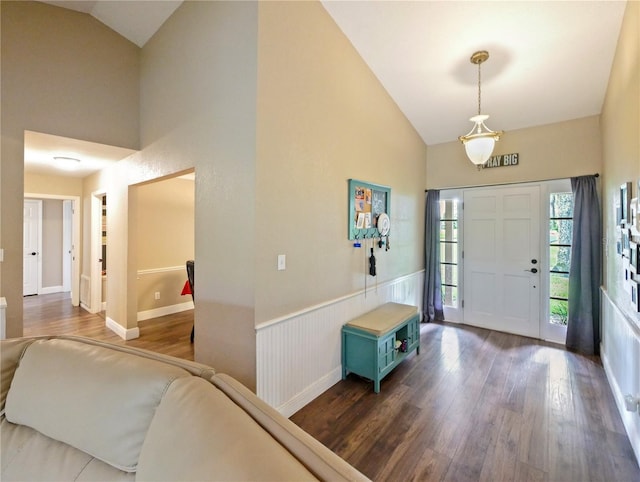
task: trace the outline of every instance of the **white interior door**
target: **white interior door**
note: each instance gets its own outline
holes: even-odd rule
[[[39,283],[40,261],[40,244],[42,201],[38,200],[24,200],[23,231],[23,296],[26,296],[38,294]]]
[[[539,322],[540,300],[540,221],[539,186],[526,186],[467,190],[464,194],[464,322],[468,324],[511,333],[539,338],[540,333]]]

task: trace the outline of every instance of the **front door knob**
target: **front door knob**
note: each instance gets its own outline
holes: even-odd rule
[[[535,274],[536,273],[538,272],[537,268],[533,268],[529,270],[524,270]]]

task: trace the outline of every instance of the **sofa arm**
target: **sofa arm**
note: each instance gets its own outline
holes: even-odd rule
[[[24,351],[35,339],[18,338],[14,339],[2,340],[0,351],[0,413],[4,413],[5,405],[8,392],[16,370]]]
[[[248,413],[255,421],[299,460],[311,472],[320,480],[335,481],[368,481],[368,478],[337,455],[259,398],[241,383],[226,374],[217,374],[212,382],[231,399]]]

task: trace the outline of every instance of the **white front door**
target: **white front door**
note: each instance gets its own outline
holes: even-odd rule
[[[490,329],[538,338],[540,334],[539,322],[540,294],[540,240],[539,231],[540,221],[539,186],[526,186],[467,190],[464,194],[464,323]]]
[[[38,294],[39,281],[40,241],[41,213],[42,202],[39,200],[24,200],[23,243],[23,296],[26,296]]]

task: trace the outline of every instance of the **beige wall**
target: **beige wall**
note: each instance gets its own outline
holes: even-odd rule
[[[31,193],[53,195],[68,197],[73,196],[82,197],[83,193],[83,182],[82,178],[61,176],[36,174],[34,173],[24,172],[24,193]]]
[[[137,226],[138,246],[138,269],[153,269],[183,265],[187,259],[193,259],[194,253],[194,181],[180,178],[174,178],[137,186],[138,218]]]
[[[622,258],[616,254],[614,204],[614,199],[618,196],[620,185],[626,182],[633,182],[633,197],[639,197],[640,163],[640,2],[628,2],[602,112],[602,130],[604,165],[604,192],[603,197],[604,235],[606,240],[604,261],[605,265],[604,285],[615,304],[632,318],[640,323],[640,316],[631,310],[622,283]]]
[[[600,135],[599,115],[569,121],[507,132],[496,145],[494,154],[519,153],[519,165],[515,166],[478,170],[467,158],[462,144],[458,141],[429,146],[427,150],[427,188],[440,189],[455,187],[476,186],[505,183],[535,181],[593,174],[602,172],[602,149]]]
[[[347,235],[347,180],[351,178],[391,186],[391,251],[377,251],[378,283],[421,270],[422,259],[426,146],[349,42],[319,2],[261,2],[259,20],[257,168],[256,189],[256,230],[254,244],[256,256],[256,324],[364,289],[364,248],[354,249]],[[277,271],[277,254],[286,254],[286,271]]]
[[[1,227],[4,262],[0,264],[1,276],[0,294],[7,298],[7,337],[22,335],[22,219],[24,130],[30,130],[131,148],[138,147],[139,65],[138,48],[90,16],[36,2],[4,2],[0,3],[1,15],[1,153],[0,204],[2,208]]]

